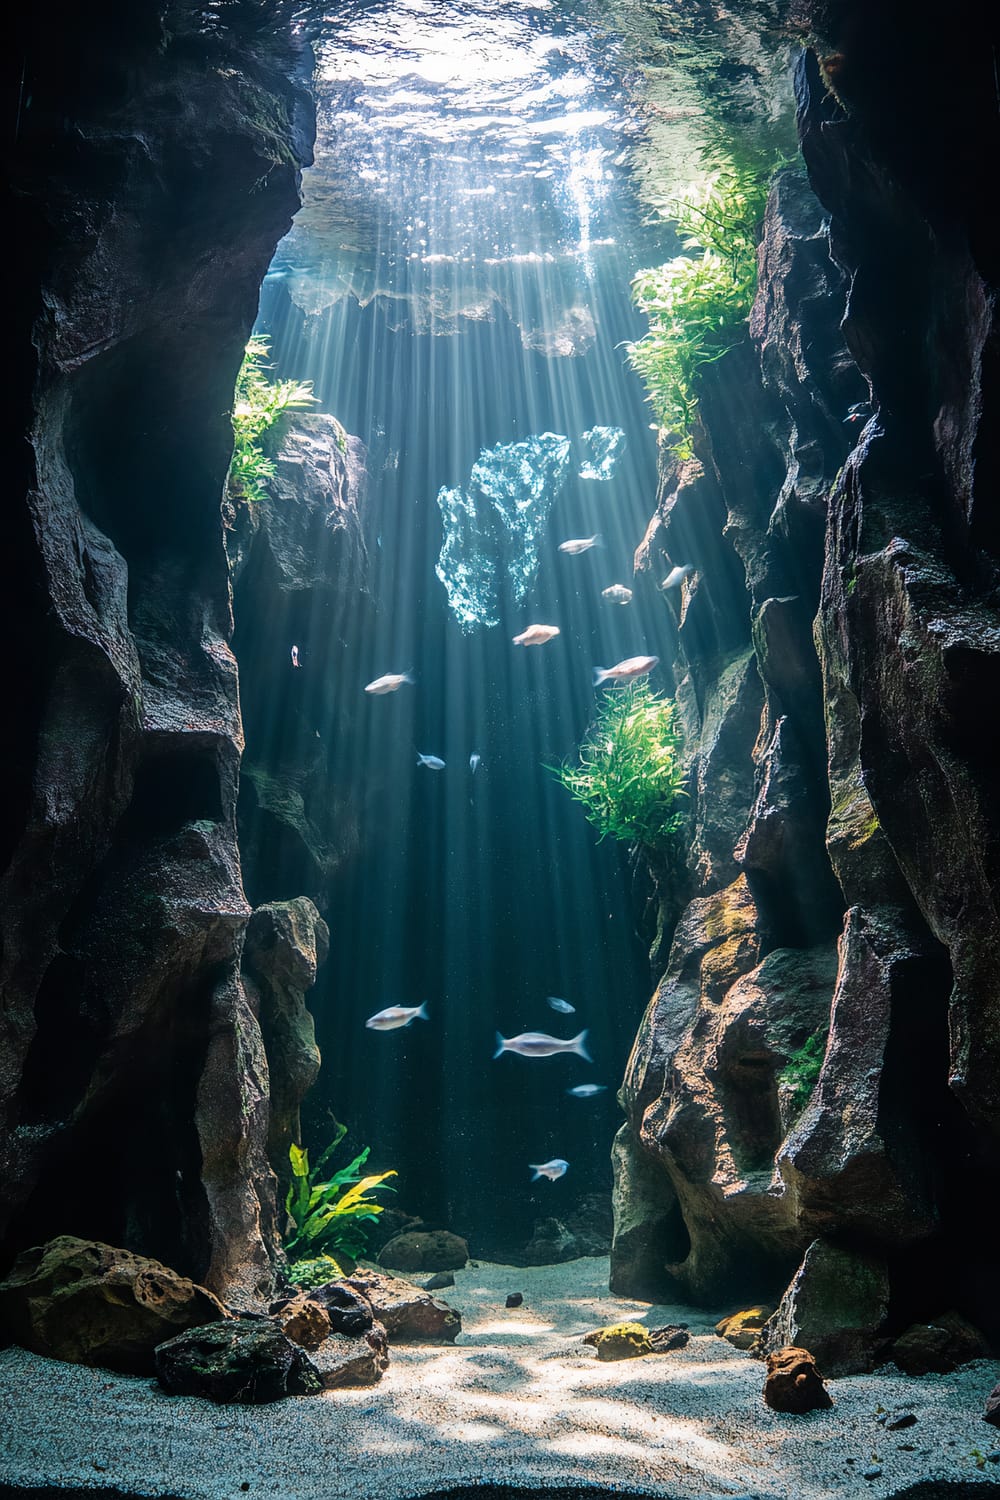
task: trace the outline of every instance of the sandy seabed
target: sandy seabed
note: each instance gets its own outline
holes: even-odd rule
[[[982,1420],[984,1398],[1000,1377],[1000,1363],[980,1360],[949,1376],[904,1377],[891,1366],[874,1375],[831,1381],[834,1409],[796,1418],[771,1412],[762,1401],[764,1366],[713,1334],[714,1322],[732,1308],[712,1312],[632,1302],[607,1293],[607,1258],[526,1269],[479,1263],[456,1274],[456,1286],[443,1294],[463,1313],[464,1331],[455,1347],[393,1346],[390,1369],[378,1385],[249,1408],[166,1395],[155,1382],[51,1361],[14,1349],[0,1350],[0,1494],[6,1486],[86,1488],[195,1500],[239,1500],[260,1495],[285,1500],[407,1500],[464,1487],[507,1486],[538,1492],[561,1487],[704,1500],[722,1496],[790,1500],[852,1495],[897,1496],[922,1480],[921,1500],[1000,1487],[1000,1433]],[[655,1326],[686,1321],[692,1336],[685,1350],[607,1364],[579,1340],[585,1332],[625,1317]],[[890,1434],[877,1421],[880,1409],[913,1411],[917,1424]],[[524,1306],[507,1311],[506,1295],[523,1291]]]

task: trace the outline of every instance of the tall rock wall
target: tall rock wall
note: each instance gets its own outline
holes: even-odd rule
[[[275,1233],[274,1179],[267,1161],[268,1068],[257,1015],[239,975],[247,916],[236,839],[236,783],[242,742],[227,563],[220,510],[232,439],[228,408],[265,268],[298,203],[298,174],[311,140],[311,111],[288,44],[255,24],[238,36],[225,28],[249,9],[133,2],[20,10],[11,55],[17,66],[12,240],[17,262],[10,355],[20,398],[13,404],[1,605],[11,661],[5,715],[0,1036],[0,1244],[5,1262],[19,1247],[68,1231],[149,1252],[230,1297],[252,1298],[268,1288]]]
[[[845,1253],[881,1288],[864,1353],[856,1343],[839,1367],[861,1367],[879,1337],[956,1305],[998,1333],[976,1212],[1000,1190],[997,1150],[1000,1011],[996,848],[1000,831],[996,678],[1000,665],[995,478],[999,456],[994,308],[1000,241],[984,213],[973,161],[998,158],[995,80],[985,64],[971,62],[961,26],[915,36],[895,7],[798,6],[810,42],[796,76],[804,166],[779,175],[768,206],[750,340],[706,372],[695,463],[664,463],[658,509],[637,563],[693,563],[697,569],[678,599],[677,691],[686,721],[692,792],[689,859],[664,892],[669,927],[685,889],[664,972],[635,1043],[622,1093],[627,1120],[616,1145],[618,1223],[612,1273],[615,1288],[650,1295],[672,1289],[700,1300],[777,1294],[804,1260],[796,1288]],[[818,1081],[798,1098],[780,1076],[810,1037],[824,1054]],[[901,125],[913,77],[934,78],[939,90],[910,131]]]

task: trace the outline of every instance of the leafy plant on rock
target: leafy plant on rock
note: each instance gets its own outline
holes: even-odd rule
[[[687,795],[683,788],[682,735],[675,701],[653,691],[646,682],[631,682],[605,692],[594,722],[580,746],[578,763],[549,768],[584,809],[587,819],[606,837],[637,843],[652,851],[666,852],[684,822],[678,801]]]
[[[292,1178],[286,1198],[286,1209],[294,1227],[285,1240],[285,1250],[293,1262],[314,1261],[319,1257],[344,1255],[354,1259],[363,1253],[367,1242],[367,1224],[376,1222],[384,1207],[371,1194],[397,1173],[391,1171],[362,1177],[362,1170],[370,1154],[370,1147],[366,1147],[347,1165],[322,1181],[321,1172],[346,1133],[346,1126],[338,1125],[335,1135],[314,1166],[310,1166],[308,1152],[293,1143],[289,1150]],[[295,1280],[293,1264],[291,1278]]]
[[[827,1030],[823,1028],[813,1033],[797,1051],[791,1054],[786,1065],[778,1075],[778,1082],[789,1090],[789,1103],[792,1114],[798,1115],[804,1109],[812,1094],[821,1070],[826,1050]]]
[[[632,281],[633,300],[649,319],[649,330],[641,339],[627,345],[629,361],[645,381],[649,400],[661,426],[669,435],[668,444],[680,459],[692,457],[692,430],[697,404],[699,375],[704,366],[717,360],[741,340],[756,290],[757,274],[756,247],[766,202],[769,176],[731,161],[662,205],[662,212],[679,226],[684,253],[661,266],[639,271]]]
[[[230,491],[253,504],[266,498],[265,482],[275,475],[275,464],[266,451],[266,438],[288,411],[306,408],[317,401],[310,381],[270,381],[266,374],[269,345],[267,337],[254,335],[248,343],[236,383],[232,421],[234,437],[234,451],[229,473]]]

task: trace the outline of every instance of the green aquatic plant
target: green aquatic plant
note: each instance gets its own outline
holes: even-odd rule
[[[371,1148],[367,1146],[346,1166],[336,1172],[327,1180],[321,1180],[321,1172],[346,1133],[346,1126],[338,1125],[335,1135],[313,1167],[309,1164],[308,1151],[292,1143],[289,1150],[292,1178],[286,1198],[286,1209],[294,1227],[285,1240],[285,1251],[293,1262],[312,1261],[321,1256],[336,1258],[340,1253],[355,1260],[364,1251],[367,1241],[367,1224],[376,1221],[384,1206],[370,1195],[396,1173],[391,1170],[380,1174],[361,1176]]]
[[[306,408],[317,401],[310,381],[271,381],[266,376],[269,342],[266,337],[255,335],[248,342],[236,383],[232,418],[234,450],[229,473],[229,485],[232,492],[241,498],[256,503],[266,498],[265,482],[275,475],[275,464],[266,451],[266,438],[289,411]]]
[[[606,836],[643,845],[646,849],[666,851],[684,821],[677,802],[687,795],[683,788],[682,735],[675,701],[653,691],[645,681],[633,681],[604,693],[594,721],[580,746],[578,763],[548,768],[583,807],[588,820]]]
[[[343,1279],[352,1274],[356,1266],[354,1258],[342,1253],[336,1257],[325,1254],[296,1261],[288,1265],[284,1273],[286,1279],[294,1285],[307,1289],[323,1285],[329,1282]]]
[[[633,299],[650,321],[644,337],[627,345],[629,361],[643,379],[658,422],[668,435],[668,444],[679,458],[690,458],[700,372],[741,340],[755,294],[757,278],[756,248],[766,203],[770,173],[732,160],[665,203],[660,210],[677,224],[684,252],[665,264],[638,272],[632,281]]]
[[[821,1070],[826,1049],[827,1029],[821,1028],[811,1035],[797,1051],[791,1054],[786,1065],[778,1075],[778,1082],[791,1090],[789,1102],[791,1110],[795,1115],[800,1114],[810,1099]]]

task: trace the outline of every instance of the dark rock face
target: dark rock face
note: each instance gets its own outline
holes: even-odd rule
[[[289,1172],[289,1145],[301,1141],[299,1106],[318,1075],[320,1062],[312,1016],[305,1004],[305,993],[314,985],[318,969],[328,954],[329,935],[327,926],[308,897],[270,904],[255,909],[248,925],[243,956],[243,977],[248,993],[254,998],[268,1064],[270,1104],[267,1153],[280,1183],[286,1183]]]
[[[997,1197],[1000,1023],[996,849],[1000,846],[996,761],[1000,620],[995,601],[1000,538],[994,494],[1000,467],[995,316],[1000,237],[982,208],[981,151],[999,147],[994,80],[959,40],[963,27],[913,29],[900,8],[803,3],[794,9],[810,44],[797,72],[800,135],[808,174],[781,173],[767,209],[750,340],[705,372],[695,462],[663,464],[657,515],[636,558],[640,569],[689,560],[698,570],[668,602],[679,624],[674,674],[684,718],[692,786],[687,866],[660,884],[660,923],[654,957],[664,972],[638,1036],[621,1095],[628,1120],[616,1146],[615,1290],[699,1298],[773,1295],[794,1276],[781,1314],[786,1340],[821,1340],[823,1369],[866,1368],[884,1340],[935,1314],[943,1297],[993,1336],[999,1334],[988,1257],[973,1224],[974,1205]],[[864,1318],[827,1306],[827,1328],[796,1332],[818,1278],[814,1242],[882,1269]],[[794,1109],[779,1076],[808,1038],[829,1037],[813,1093]],[[934,77],[941,93],[911,134],[903,101],[915,77]]]
[[[239,1318],[185,1332],[159,1345],[155,1351],[156,1373],[160,1384],[171,1394],[200,1396],[219,1403],[266,1404],[291,1396],[316,1394],[323,1387],[319,1371],[305,1351],[285,1336],[277,1322],[267,1318]]]
[[[206,32],[200,6],[138,4],[18,13],[14,48],[24,68],[11,238],[21,262],[9,350],[24,398],[12,408],[10,507],[1,593],[6,638],[26,641],[7,684],[14,705],[5,734],[0,896],[4,919],[0,1024],[0,1254],[68,1230],[155,1253],[225,1296],[258,1297],[270,1287],[276,1238],[273,1181],[266,1154],[268,1079],[259,1025],[240,981],[239,955],[248,915],[236,846],[236,785],[242,738],[231,636],[230,589],[220,510],[232,442],[228,408],[265,268],[296,207],[299,164],[308,157],[309,100],[287,74],[295,65],[288,45],[261,32],[240,58],[222,29]]]
[[[238,811],[244,882],[252,902],[284,901],[304,893],[325,909],[330,881],[357,848],[357,811],[349,788],[340,786],[330,769],[330,746],[352,735],[357,706],[342,692],[337,669],[340,644],[358,628],[358,613],[371,605],[365,590],[367,559],[362,524],[366,479],[364,446],[327,413],[290,413],[274,456],[276,476],[267,483],[267,499],[251,506],[241,504],[231,516],[228,543],[234,575],[235,652],[239,663],[246,742]],[[291,645],[298,647],[299,667],[292,666]]]
[[[891,1360],[907,1374],[949,1373],[961,1364],[989,1357],[990,1348],[982,1333],[959,1314],[950,1311],[928,1323],[911,1325],[893,1342],[890,1353]]]
[[[102,1244],[66,1236],[21,1253],[7,1278],[0,1285],[0,1332],[6,1339],[51,1358],[107,1368],[130,1374],[153,1374],[153,1349],[172,1334],[227,1316],[213,1294],[153,1260]]]
[[[818,1240],[809,1247],[794,1278],[776,1310],[763,1329],[754,1349],[763,1354],[793,1346],[808,1349],[829,1377],[871,1372],[874,1367],[880,1341],[878,1335],[888,1312],[889,1284],[886,1264],[873,1257],[843,1250]]]

